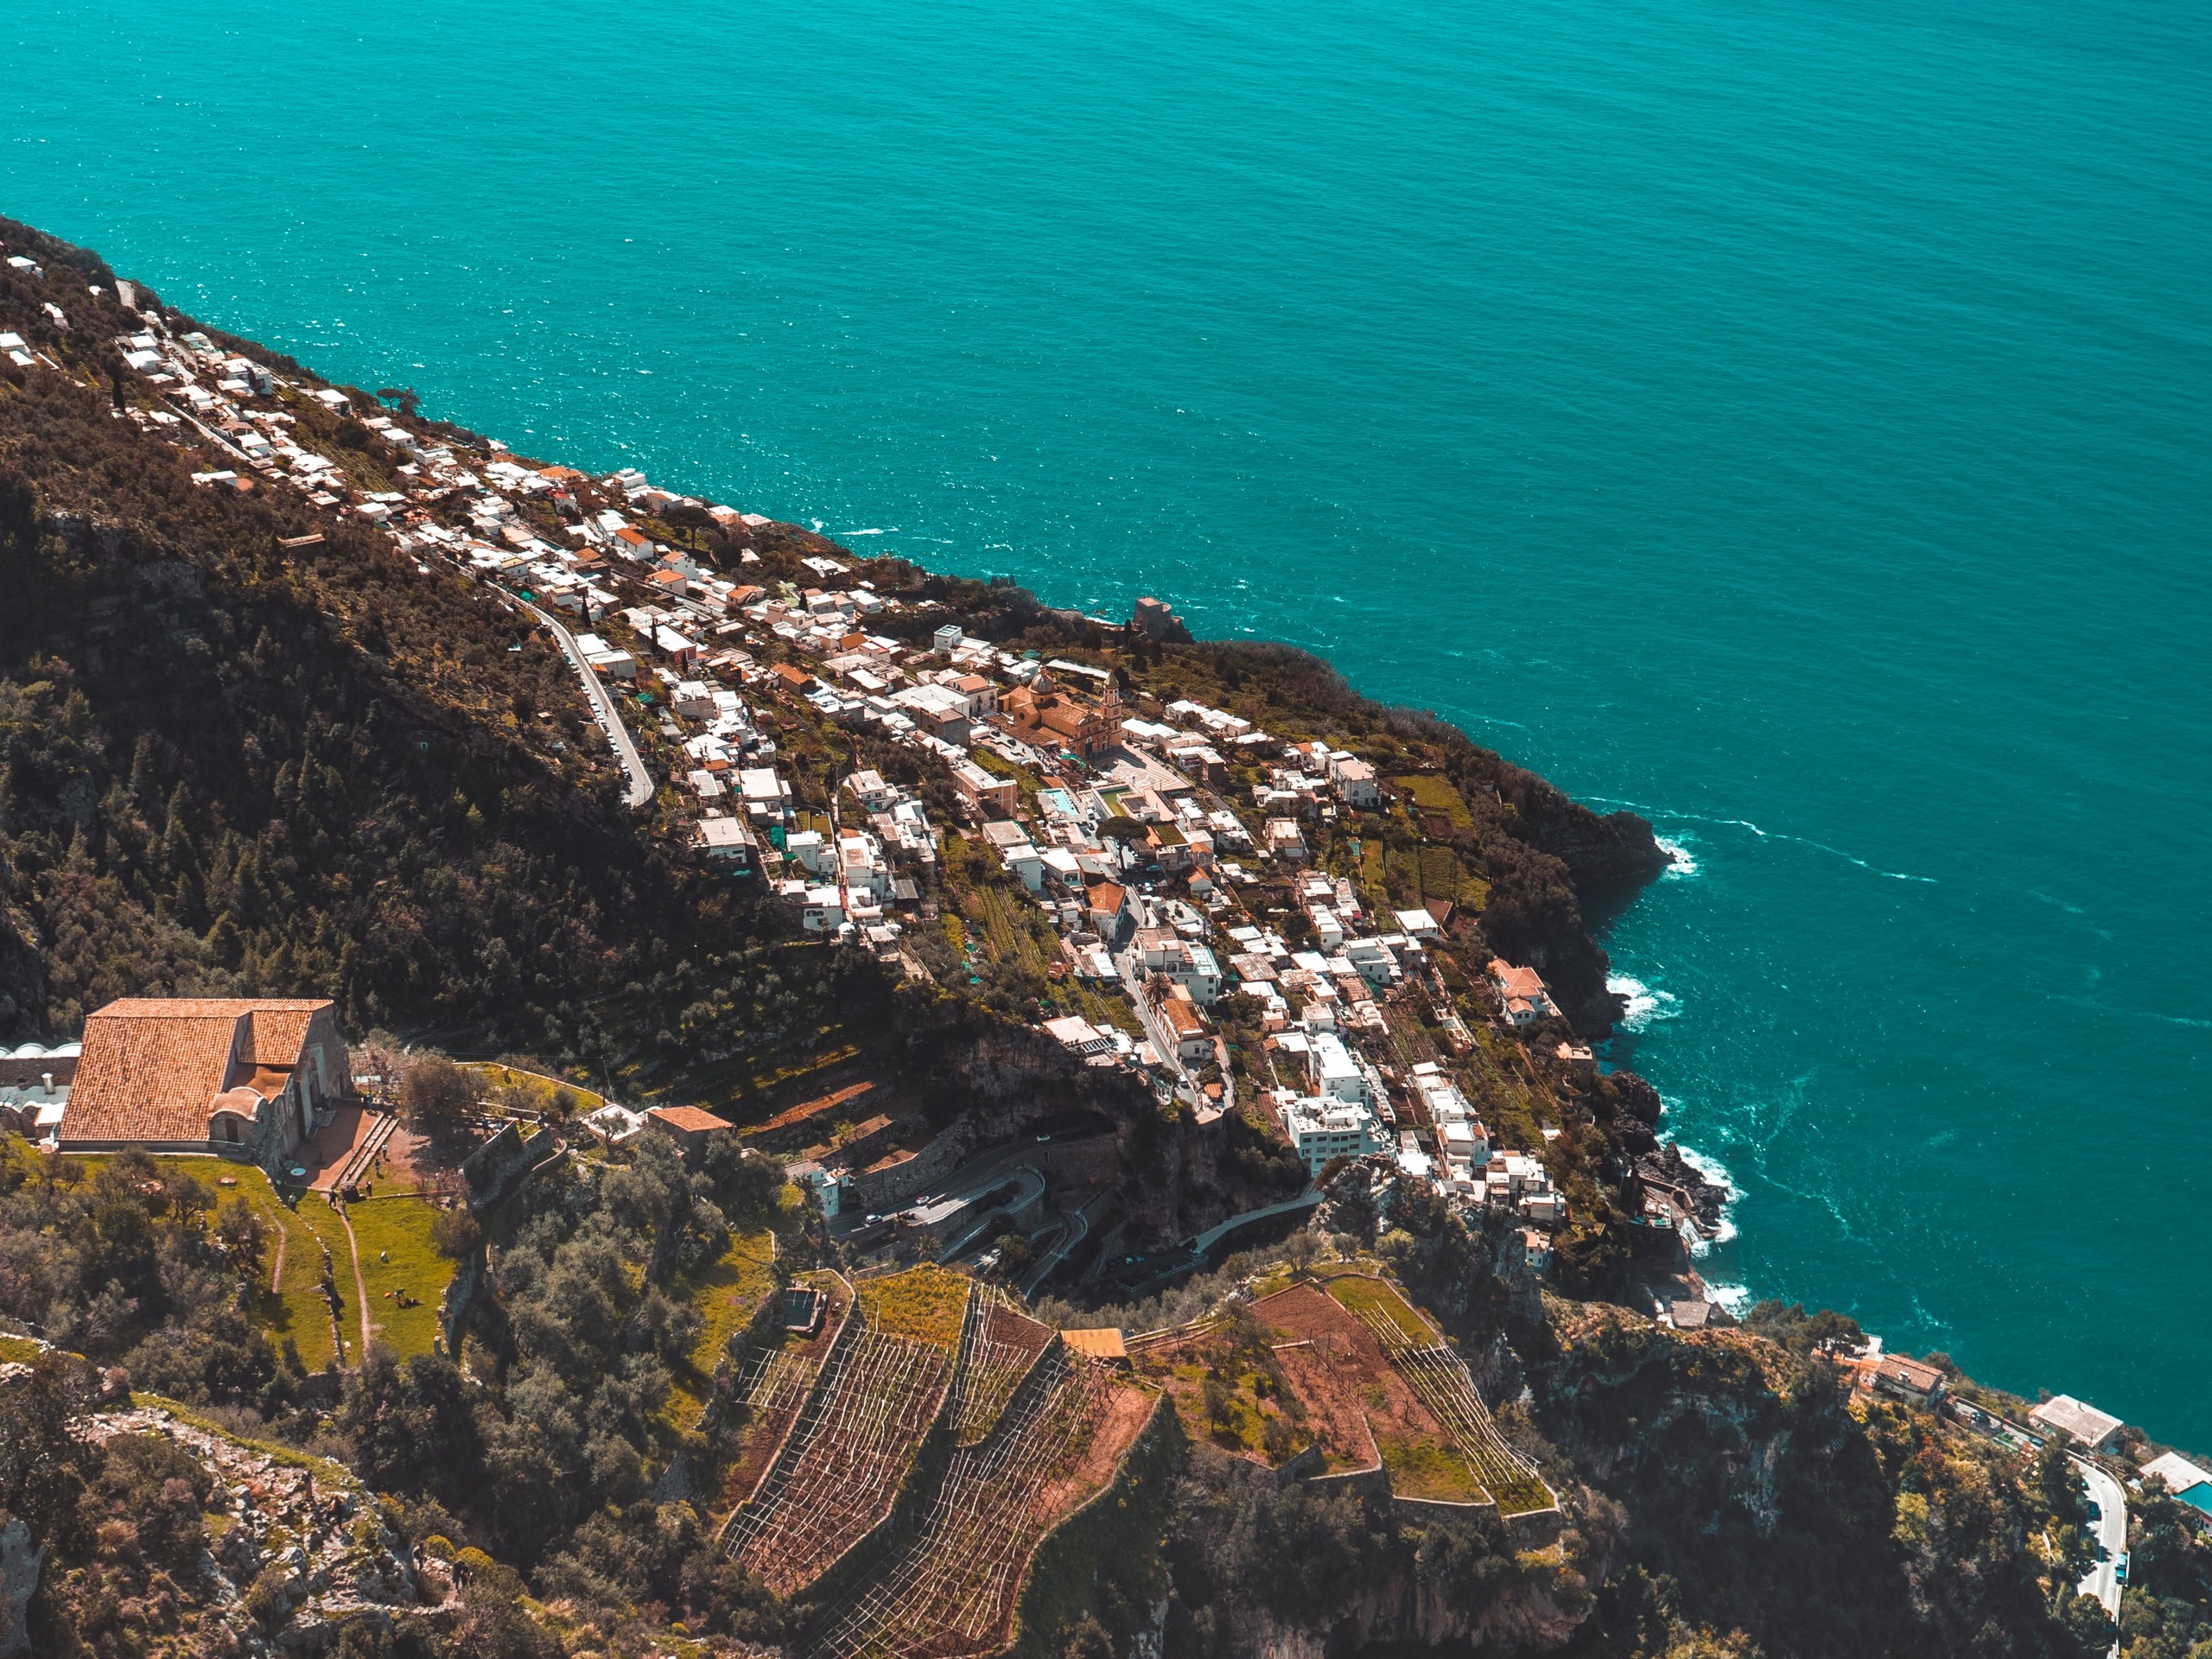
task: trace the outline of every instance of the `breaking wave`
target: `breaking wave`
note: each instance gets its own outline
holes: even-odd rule
[[[1675,1018],[1681,1010],[1676,998],[1668,991],[1653,989],[1631,976],[1616,974],[1607,976],[1606,990],[1625,999],[1626,1006],[1617,1023],[1620,1029],[1633,1033],[1641,1033],[1654,1021]]]
[[[1727,1168],[1718,1160],[1678,1141],[1674,1142],[1685,1162],[1708,1183],[1722,1189],[1726,1194],[1716,1234],[1712,1239],[1699,1239],[1691,1248],[1693,1255],[1704,1255],[1714,1247],[1730,1243],[1737,1237],[1738,1230],[1733,1217],[1733,1207],[1741,1192]],[[1716,1292],[1714,1300],[1721,1300]]]

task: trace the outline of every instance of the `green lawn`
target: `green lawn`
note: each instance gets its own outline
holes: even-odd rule
[[[1395,1493],[1409,1497],[1436,1501],[1480,1503],[1491,1497],[1465,1460],[1447,1446],[1428,1439],[1414,1440],[1377,1436],[1378,1449]]]
[[[191,1175],[217,1191],[219,1203],[233,1196],[243,1197],[260,1215],[270,1230],[262,1270],[245,1312],[280,1348],[288,1337],[294,1342],[306,1370],[317,1372],[327,1367],[333,1352],[327,1305],[320,1291],[322,1262],[316,1235],[297,1209],[280,1198],[259,1166],[213,1157],[167,1156],[153,1160],[165,1174]],[[340,1228],[339,1234],[340,1281],[349,1304],[352,1297]],[[305,1199],[303,1208],[327,1210],[320,1197]],[[281,1274],[271,1289],[271,1274],[277,1268],[280,1242],[282,1248]],[[220,1184],[227,1177],[237,1184],[229,1187]]]
[[[603,1096],[578,1084],[570,1083],[493,1063],[474,1063],[468,1068],[484,1077],[494,1087],[517,1087],[533,1097],[538,1109],[547,1109],[556,1095],[564,1089],[576,1099],[578,1115],[596,1109],[606,1103]]]
[[[432,1243],[431,1227],[438,1211],[428,1199],[410,1192],[396,1192],[349,1204],[347,1214],[359,1250],[373,1337],[404,1357],[431,1352],[435,1344],[439,1301],[458,1264],[440,1254]],[[339,1282],[349,1305],[355,1294],[342,1268]],[[348,1340],[356,1339],[357,1318],[348,1324]],[[411,1306],[402,1306],[394,1293],[404,1291]]]
[[[291,1213],[307,1237],[295,1240],[287,1255],[286,1275],[288,1286],[295,1275],[291,1255],[299,1254],[306,1284],[311,1287],[320,1280],[321,1260],[317,1244],[328,1249],[332,1274],[341,1301],[340,1333],[346,1346],[340,1363],[350,1368],[360,1363],[360,1324],[353,1274],[353,1249],[344,1223],[320,1193],[303,1193]],[[327,1328],[327,1306],[317,1293],[314,1297],[315,1309]]]
[[[950,1349],[957,1344],[971,1284],[964,1276],[931,1264],[898,1274],[861,1281],[856,1287],[868,1325],[888,1333],[928,1342]]]
[[[1353,1272],[1330,1278],[1327,1284],[1328,1294],[1357,1316],[1375,1314],[1400,1332],[1407,1343],[1419,1347],[1433,1344],[1440,1340],[1437,1332],[1387,1281]]]
[[[1433,773],[1396,777],[1392,781],[1407,794],[1421,811],[1443,815],[1455,829],[1473,828],[1474,818],[1456,788],[1446,779]]]

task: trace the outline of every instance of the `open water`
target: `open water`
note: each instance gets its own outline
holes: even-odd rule
[[[1673,1128],[1735,1179],[1738,1236],[1707,1261],[1717,1281],[1851,1311],[1897,1348],[1944,1350],[1992,1382],[2069,1391],[2212,1452],[2209,923],[2212,918],[2212,615],[2206,399],[2212,366],[2212,21],[2187,0],[783,0],[191,8],[22,0],[0,13],[0,209],[96,247],[170,300],[363,385],[413,385],[429,407],[531,448],[649,474],[945,567],[1014,575],[1053,601],[1120,610],[1143,591],[1172,596],[1201,633],[1281,636],[1326,652],[1370,692],[1437,709],[1591,802],[1644,810],[1689,861],[1609,925],[1638,1013],[1618,1046],[1671,1100]]]

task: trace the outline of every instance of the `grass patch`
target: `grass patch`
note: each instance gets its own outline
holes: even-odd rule
[[[699,1422],[712,1389],[712,1373],[729,1339],[745,1329],[765,1297],[773,1289],[776,1249],[772,1233],[734,1234],[729,1246],[719,1260],[695,1274],[682,1274],[669,1285],[671,1297],[690,1300],[703,1318],[700,1333],[685,1361],[672,1370],[671,1394],[664,1414],[677,1431],[689,1431]]]
[[[1454,829],[1465,830],[1474,828],[1474,818],[1456,788],[1444,778],[1432,773],[1396,777],[1391,781],[1409,798],[1420,811],[1444,816]]]
[[[474,1064],[468,1068],[486,1078],[493,1087],[516,1090],[531,1097],[535,1109],[549,1110],[556,1096],[563,1090],[575,1098],[577,1113],[589,1112],[605,1104],[604,1096],[579,1084],[491,1062]]]
[[[344,1222],[320,1194],[309,1193],[301,1197],[292,1214],[305,1237],[294,1240],[287,1254],[285,1277],[289,1288],[296,1279],[292,1254],[296,1249],[302,1258],[299,1265],[315,1317],[327,1331],[329,1322],[327,1306],[317,1288],[322,1270],[321,1246],[328,1249],[331,1273],[340,1299],[340,1335],[345,1344],[340,1363],[349,1366],[359,1363],[359,1313],[353,1274],[353,1254]],[[327,1352],[329,1344],[327,1335],[322,1344]]]
[[[861,1281],[856,1287],[862,1311],[869,1325],[890,1334],[905,1337],[951,1349],[957,1344],[971,1282],[963,1275],[933,1265],[923,1265],[899,1274]]]
[[[362,1278],[366,1289],[372,1336],[403,1357],[431,1352],[438,1334],[437,1315],[440,1300],[458,1265],[435,1250],[430,1232],[438,1211],[429,1200],[410,1193],[397,1193],[349,1204],[347,1214],[359,1253]],[[350,1299],[350,1286],[341,1268],[340,1292]],[[402,1307],[397,1292],[414,1305]]]
[[[1441,1339],[1437,1331],[1385,1280],[1357,1273],[1349,1273],[1331,1278],[1327,1283],[1328,1294],[1356,1316],[1375,1315],[1396,1330],[1408,1344],[1419,1346],[1433,1345]]]
[[[1377,1436],[1377,1446],[1395,1494],[1433,1501],[1480,1503],[1491,1497],[1464,1459],[1450,1448],[1428,1440],[1415,1440]]]

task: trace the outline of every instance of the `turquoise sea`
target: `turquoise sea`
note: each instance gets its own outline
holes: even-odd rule
[[[2212,1452],[2212,1005],[2204,933],[2212,918],[2212,12],[2171,0],[961,0],[302,5],[18,3],[0,16],[0,210],[95,246],[172,301],[365,385],[413,385],[429,407],[532,448],[651,476],[1092,608],[1170,595],[1202,633],[1281,636],[1327,652],[1370,692],[1433,708],[1596,804],[1634,804],[1692,861],[1608,923],[1637,1012],[1618,1051],[1661,1086],[1680,1136],[1734,1177],[1738,1236],[1707,1261],[1716,1281],[1850,1311],[1900,1349],[1943,1349],[1992,1382],[2077,1393],[2182,1444]]]

